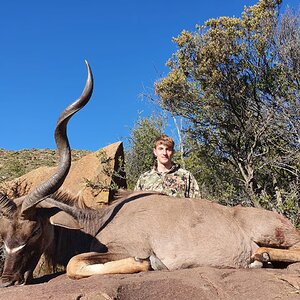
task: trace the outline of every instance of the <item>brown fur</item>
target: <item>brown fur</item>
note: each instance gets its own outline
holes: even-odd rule
[[[44,247],[37,251],[38,255],[44,254],[50,261],[64,265],[72,258],[68,267],[73,277],[83,277],[82,273],[91,275],[94,269],[93,264],[104,264],[110,261],[117,261],[129,258],[128,262],[135,260],[148,261],[144,264],[138,264],[143,271],[144,266],[151,262],[152,269],[161,266],[170,270],[200,266],[209,266],[221,268],[242,268],[249,267],[253,259],[263,260],[257,251],[261,247],[288,249],[284,253],[293,258],[295,252],[289,252],[300,245],[300,234],[288,220],[277,213],[255,208],[233,207],[227,207],[201,199],[182,199],[170,197],[155,193],[139,193],[131,194],[125,198],[118,200],[110,206],[100,210],[82,209],[66,195],[56,195],[60,201],[49,198],[39,204],[36,211],[38,219],[30,226],[30,220],[22,220],[16,211],[13,222],[0,223],[0,229],[4,230],[4,239],[9,247],[17,247],[10,241],[29,236],[25,240],[29,239],[36,227],[35,222],[42,224],[43,231],[36,241],[36,247]],[[74,218],[82,226],[82,230],[75,230],[49,224],[49,218],[58,211],[64,211]],[[30,263],[29,257],[21,251],[23,263]],[[129,264],[126,270],[133,273],[137,269]],[[16,267],[21,264],[12,263],[12,257],[7,261]],[[112,267],[123,265],[122,261],[117,263]],[[16,280],[22,280],[22,275],[18,275]],[[101,274],[107,269],[101,266]],[[79,267],[80,274],[75,275]],[[273,256],[272,252],[270,256],[271,261]]]
[[[254,253],[262,246],[266,246],[279,249],[286,249],[294,248],[300,244],[300,234],[288,220],[277,213],[255,208],[233,207],[226,207],[201,199],[180,199],[154,194],[140,194],[136,193],[115,204],[110,216],[101,228],[95,239],[102,242],[100,248],[94,245],[90,246],[92,251],[101,252],[107,251],[108,258],[112,254],[121,252],[128,257],[136,257],[142,259],[153,258],[168,269],[174,269],[201,266],[240,268],[251,267],[252,258],[259,259]],[[85,263],[90,258],[90,264],[97,263],[97,258],[92,254],[85,254]],[[74,261],[80,263],[80,256],[71,261],[74,267]],[[294,252],[286,250],[286,254],[292,257]],[[102,263],[103,257],[98,262]]]

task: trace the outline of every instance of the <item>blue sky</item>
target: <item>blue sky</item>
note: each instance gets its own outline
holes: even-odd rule
[[[249,6],[258,2],[249,0],[212,0],[208,1],[194,0],[154,0],[150,1],[126,0],[105,1],[97,0],[26,0],[1,1],[0,16],[0,35],[1,39],[0,56],[0,81],[1,115],[0,148],[12,150],[39,148],[55,148],[53,133],[57,118],[62,110],[80,95],[86,79],[86,71],[84,60],[88,60],[93,70],[95,82],[94,93],[90,103],[70,121],[68,132],[72,148],[79,149],[96,150],[108,144],[121,140],[125,142],[139,115],[143,117],[149,116],[158,109],[140,96],[142,93],[153,94],[153,86],[155,81],[167,74],[168,70],[165,66],[166,60],[177,50],[171,39],[178,36],[182,30],[195,31],[195,24],[202,24],[207,19],[222,16],[240,16],[244,6]],[[285,0],[282,5],[297,8],[300,0]]]

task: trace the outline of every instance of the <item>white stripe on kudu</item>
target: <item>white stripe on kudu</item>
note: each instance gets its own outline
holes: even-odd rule
[[[24,248],[26,244],[23,244],[23,245],[10,249],[4,242],[5,250],[7,253],[8,254],[12,254],[17,252],[23,248]]]

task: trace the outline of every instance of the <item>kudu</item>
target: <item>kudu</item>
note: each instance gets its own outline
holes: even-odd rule
[[[64,110],[58,121],[55,133],[56,142],[60,159],[57,171],[44,183],[22,198],[10,200],[3,196],[0,200],[0,208],[2,215],[0,222],[1,235],[4,242],[6,256],[2,278],[3,286],[25,284],[31,279],[33,270],[42,254],[61,264],[67,264],[67,275],[72,278],[81,278],[96,274],[130,273],[142,271],[166,269],[171,270],[201,266],[209,266],[221,268],[245,268],[257,265],[261,266],[266,262],[284,262],[291,263],[300,261],[300,233],[287,219],[278,213],[256,208],[234,207],[227,207],[202,199],[183,199],[170,197],[155,193],[133,193],[102,210],[81,209],[65,201],[61,201],[55,193],[62,184],[68,173],[70,166],[70,149],[66,132],[66,127],[70,117],[87,103],[92,93],[93,81],[91,70],[87,63],[88,76],[85,88],[80,98]]]

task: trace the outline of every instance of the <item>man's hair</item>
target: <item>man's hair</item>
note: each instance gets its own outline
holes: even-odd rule
[[[170,137],[164,134],[163,134],[159,136],[155,139],[153,146],[153,148],[155,148],[159,145],[164,145],[168,147],[174,151],[174,147],[175,145],[174,140]]]

